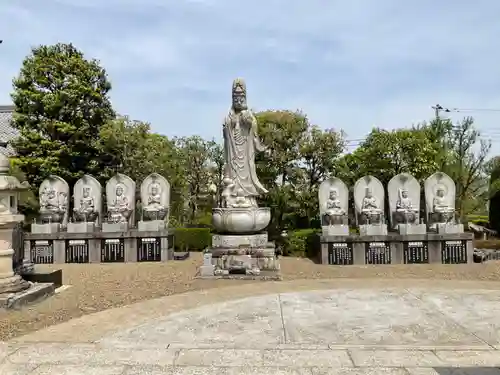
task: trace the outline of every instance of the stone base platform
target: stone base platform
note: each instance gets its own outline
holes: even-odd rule
[[[397,234],[362,236],[321,236],[321,263],[333,265],[396,264],[420,264],[433,263],[452,264],[473,263],[473,233],[451,233],[443,234],[427,233],[425,234],[413,234],[401,235]]]
[[[216,248],[207,250],[212,256],[212,263],[217,269],[228,270],[235,268],[244,267],[250,269],[258,268],[259,270],[278,271],[280,268],[278,260],[276,257],[274,248],[249,248],[245,249],[241,248]]]
[[[199,269],[199,277],[204,278],[256,279],[278,280],[282,279],[279,274],[280,268],[279,262],[276,256],[274,244],[269,242],[267,234],[257,234],[255,235],[214,235],[212,239],[213,246],[205,250],[204,263]]]
[[[4,294],[0,294],[0,308],[9,309],[18,309],[25,305],[32,303],[38,302],[54,294],[55,288],[54,283],[31,283],[29,288],[19,292],[10,294],[6,293]]]
[[[259,275],[251,274],[229,274],[228,270],[218,270],[221,271],[226,271],[228,272],[216,272],[212,275],[204,275],[200,272],[196,275],[195,279],[217,279],[240,280],[250,280],[273,281],[281,281],[282,279],[281,273],[274,271],[260,271]]]

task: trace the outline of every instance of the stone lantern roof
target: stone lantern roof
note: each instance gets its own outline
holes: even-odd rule
[[[1,153],[0,154],[0,191],[21,191],[29,189],[30,185],[26,182],[21,183],[17,178],[9,174],[10,166],[10,162],[8,157]]]

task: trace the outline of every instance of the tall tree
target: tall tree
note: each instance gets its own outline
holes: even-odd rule
[[[343,134],[332,129],[323,130],[317,126],[311,126],[304,135],[299,144],[300,174],[297,174],[297,189],[295,189],[296,198],[299,203],[300,209],[296,212],[303,216],[301,221],[305,227],[312,224],[311,219],[316,218],[319,206],[318,197],[318,188],[320,183],[338,170],[338,164],[340,156],[346,146],[343,139]]]
[[[265,111],[256,113],[259,135],[267,149],[269,153],[258,153],[256,159],[257,172],[261,182],[270,192],[262,200],[262,204],[272,208],[272,220],[269,228],[271,235],[275,235],[283,229],[290,216],[294,214],[292,206],[294,199],[293,195],[295,190],[294,186],[297,169],[299,165],[300,153],[300,144],[309,127],[309,122],[306,116],[298,111]]]
[[[210,170],[209,172],[211,144],[198,136],[178,138],[176,142],[183,165],[183,176],[185,180],[185,186],[183,202],[185,203],[185,216],[183,219],[187,219],[187,224],[193,224],[200,221],[207,225],[211,219],[211,215],[208,207],[207,198],[209,198]],[[203,210],[198,210],[201,208],[206,208]]]
[[[434,172],[438,169],[437,159],[437,150],[434,144],[429,138],[426,132],[420,129],[398,129],[390,131],[379,129],[373,129],[366,139],[347,159],[342,161],[342,164],[349,165],[349,168],[355,168],[356,174],[350,177],[354,180],[349,182],[352,184],[357,179],[365,175],[372,175],[380,179],[383,184],[387,184],[392,177],[400,173],[405,172],[412,174],[415,178],[422,180]]]
[[[480,132],[474,127],[474,121],[472,117],[467,117],[453,127],[449,137],[449,163],[442,169],[456,182],[456,209],[462,219],[468,214],[479,210],[485,212],[488,195],[488,177],[485,170],[487,159],[491,146],[491,142],[480,138]]]
[[[111,86],[105,71],[96,60],[86,60],[83,53],[70,44],[60,44],[35,47],[23,62],[19,75],[13,81],[13,89],[12,98],[15,108],[12,126],[19,130],[20,136],[12,144],[18,156],[17,164],[35,190],[46,177],[52,174],[58,175],[72,185],[84,173],[95,173],[99,166],[98,139],[101,126],[115,116],[108,96]]]
[[[184,188],[184,171],[179,151],[174,141],[165,136],[157,134],[151,132],[149,123],[131,120],[126,117],[121,117],[109,122],[101,128],[100,139],[101,168],[98,177],[103,183],[118,171],[127,175],[136,181],[142,181],[148,174],[156,172],[168,179],[171,188],[170,197],[171,201],[170,216],[174,222],[182,213],[182,199]]]

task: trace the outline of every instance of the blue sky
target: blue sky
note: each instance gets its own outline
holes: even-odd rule
[[[302,109],[312,122],[326,128],[344,129],[349,139],[363,138],[374,125],[385,128],[403,127],[432,118],[432,105],[438,103],[446,107],[500,109],[500,2],[492,0],[418,1],[382,0],[254,0],[250,1],[212,0],[1,0],[0,5],[0,39],[5,40],[0,47],[0,104],[10,104],[11,78],[17,74],[22,60],[33,45],[71,41],[90,58],[98,58],[107,71],[113,86],[111,97],[117,111],[136,119],[150,122],[154,131],[171,136],[199,134],[204,137],[220,139],[222,120],[230,105],[231,80],[238,76],[247,80],[250,107],[257,109]],[[500,111],[472,111],[450,114],[456,121],[465,115],[473,115],[485,137],[493,140],[495,153],[500,153]]]

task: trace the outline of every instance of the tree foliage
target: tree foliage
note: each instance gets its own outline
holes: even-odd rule
[[[100,128],[115,115],[108,96],[111,87],[105,71],[96,60],[86,60],[83,54],[72,45],[59,43],[51,46],[40,46],[32,49],[31,54],[24,60],[19,74],[13,81],[12,99],[15,106],[15,112],[12,124],[20,133],[20,137],[13,142],[13,146],[18,156],[16,163],[32,186],[39,186],[42,181],[51,174],[58,175],[66,180],[70,185],[85,173],[95,174],[100,168],[98,147]]]
[[[351,155],[346,157],[345,164],[356,172],[350,178],[349,184],[353,185],[356,179],[366,175],[372,175],[380,179],[383,184],[387,184],[392,177],[403,172],[410,173],[416,178],[421,181],[437,170],[437,166],[436,159],[437,153],[433,143],[427,137],[424,131],[417,129],[398,129],[390,131],[379,129],[373,129],[366,139]]]

